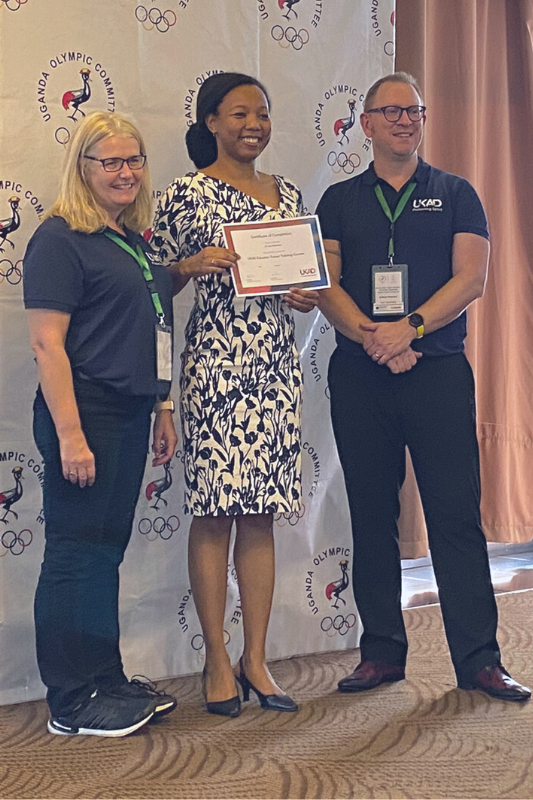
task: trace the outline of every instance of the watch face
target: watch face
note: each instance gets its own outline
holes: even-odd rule
[[[409,321],[410,325],[416,328],[417,328],[423,325],[424,323],[423,317],[420,314],[414,313],[409,316]]]

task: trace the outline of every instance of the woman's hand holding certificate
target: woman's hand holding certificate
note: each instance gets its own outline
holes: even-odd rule
[[[293,287],[308,289],[328,288],[330,284],[319,225],[317,217],[310,216],[272,221],[223,225],[227,248],[239,254],[240,258],[232,271],[237,296],[286,293]],[[297,292],[288,303],[299,311],[310,310],[302,292]]]
[[[291,287],[290,291],[284,298],[285,302],[293,309],[303,313],[307,313],[313,310],[317,305],[319,298],[318,292],[313,290],[303,289],[296,287]]]
[[[240,257],[237,253],[231,251],[224,248],[210,246],[203,249],[193,256],[183,259],[178,262],[176,271],[182,276],[189,278],[194,278],[203,276],[208,274],[225,273],[235,265]]]

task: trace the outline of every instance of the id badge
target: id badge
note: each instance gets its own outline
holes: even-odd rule
[[[372,265],[372,293],[373,315],[405,315],[407,311],[408,264],[390,264],[388,265]]]
[[[157,363],[157,379],[161,381],[166,381],[170,382],[172,379],[172,331],[170,327],[158,324],[156,327],[156,341]]]

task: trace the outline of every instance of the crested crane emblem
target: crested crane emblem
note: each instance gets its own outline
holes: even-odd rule
[[[301,0],[278,0],[279,7],[282,11],[285,9],[287,13],[282,14],[288,21],[290,18],[290,13],[294,14],[294,19],[298,18],[298,13],[294,10],[293,6],[297,4]]]
[[[337,609],[338,607],[339,599],[346,606],[346,602],[340,595],[349,587],[349,579],[347,570],[349,561],[343,558],[338,565],[341,567],[341,578],[328,584],[326,587],[325,592],[326,598],[331,601],[334,597],[334,601],[331,607]]]
[[[291,49],[295,51],[300,51],[310,42],[312,35],[320,25],[322,17],[323,5],[322,0],[307,2],[300,0],[261,0],[258,4],[258,12],[262,19],[269,23],[271,38],[283,49]],[[270,14],[267,8],[270,4],[273,8]]]
[[[146,488],[145,493],[146,498],[150,501],[155,498],[156,502],[150,507],[157,510],[160,501],[164,503],[165,506],[168,506],[168,502],[161,496],[169,489],[172,484],[172,478],[170,465],[168,462],[163,465],[165,472],[164,476],[149,483]]]
[[[341,118],[336,120],[334,124],[334,130],[335,136],[340,136],[341,137],[338,141],[338,145],[342,145],[344,141],[349,145],[349,139],[346,132],[353,127],[355,123],[355,110],[356,102],[354,98],[348,99],[349,115],[347,118]]]
[[[0,492],[0,508],[4,509],[4,516],[0,518],[0,522],[8,523],[7,517],[8,513],[12,514],[16,520],[18,518],[18,514],[12,510],[11,506],[18,502],[21,498],[23,494],[22,479],[23,468],[19,466],[15,466],[12,470],[15,482],[15,487]]]
[[[67,116],[76,122],[76,113],[80,113],[85,117],[85,112],[79,107],[88,101],[91,95],[90,82],[90,70],[85,67],[79,71],[82,78],[83,84],[82,88],[74,89],[63,94],[62,101],[63,108],[66,110],[72,109],[72,113]]]
[[[5,252],[5,249],[1,245],[6,242],[14,249],[15,245],[10,240],[8,236],[16,231],[20,226],[20,216],[18,210],[20,202],[20,198],[17,196],[12,196],[8,202],[11,208],[12,213],[10,217],[0,220],[0,252]]]

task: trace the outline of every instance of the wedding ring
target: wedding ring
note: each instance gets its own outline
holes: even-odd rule
[[[75,472],[69,472],[69,476],[77,476],[77,473]]]

